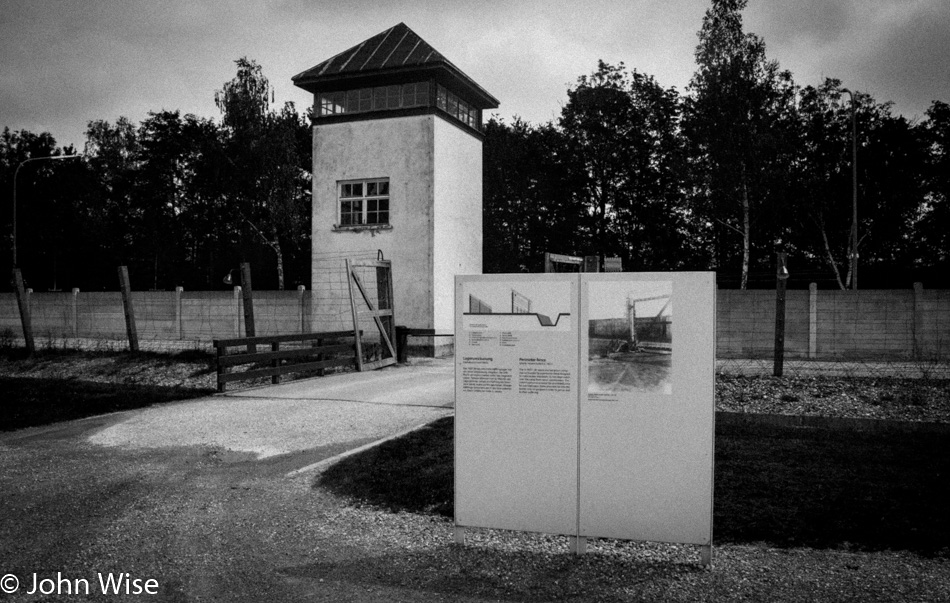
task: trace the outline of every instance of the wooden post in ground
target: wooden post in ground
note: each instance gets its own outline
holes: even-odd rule
[[[780,378],[783,374],[786,309],[786,290],[788,275],[786,264],[787,253],[778,251],[777,256],[775,333],[774,344],[774,360],[773,375]]]
[[[139,352],[139,347],[131,293],[128,271],[126,266],[118,266],[118,273],[122,295],[127,334],[129,342],[130,351],[135,352]]]
[[[281,381],[281,375],[278,373],[271,376],[273,377],[271,379],[272,384],[279,384]],[[272,352],[276,353],[280,351],[280,346],[279,342],[273,342],[271,345]],[[276,369],[280,368],[281,363],[279,358],[272,359],[272,368]]]
[[[393,311],[393,291],[391,277],[391,266],[387,267],[382,267],[378,266],[376,269],[377,281],[377,310],[388,310]],[[380,319],[390,341],[397,350],[396,356],[398,359],[398,348],[397,339],[395,335],[395,322],[394,314],[387,316],[381,316]],[[385,344],[381,347],[385,348]]]
[[[14,287],[20,315],[22,328],[27,352],[28,355],[32,355],[35,351],[35,343],[33,335],[29,298],[26,291],[20,269],[13,267],[13,275]]]
[[[222,377],[227,371],[226,367],[221,362],[221,358],[226,355],[227,347],[220,344],[218,340],[213,340],[213,345],[216,351],[216,371],[217,391],[223,394],[226,390],[226,383]]]
[[[241,284],[243,299],[243,305],[245,332],[245,337],[256,337],[256,332],[254,319],[253,296],[251,278],[251,271],[249,263],[245,262],[240,264],[241,280]],[[252,353],[256,352],[256,344],[248,344],[248,352]]]
[[[627,307],[627,316],[629,331],[629,339],[631,344],[631,348],[635,350],[637,348],[638,344],[636,332],[636,301],[632,299],[628,294]]]

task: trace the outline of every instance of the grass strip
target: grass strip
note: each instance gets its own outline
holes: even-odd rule
[[[112,412],[142,408],[151,405],[210,395],[215,390],[175,387],[91,382],[78,380],[60,380],[29,378],[0,377],[0,390],[3,400],[3,408],[0,414],[0,431],[7,431],[93,416]]]
[[[405,510],[451,516],[453,512],[454,466],[454,417],[445,417],[402,437],[387,441],[362,453],[350,456],[322,472],[318,483],[338,493],[393,511]]]

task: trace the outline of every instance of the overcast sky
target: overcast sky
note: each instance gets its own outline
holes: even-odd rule
[[[0,0],[0,127],[51,132],[60,144],[82,145],[87,121],[125,116],[138,123],[151,111],[169,109],[217,119],[220,115],[213,102],[214,92],[235,75],[234,60],[246,56],[257,61],[275,88],[277,102],[294,101],[302,111],[313,99],[289,81],[294,75],[402,21],[501,101],[497,114],[509,121],[516,114],[535,124],[556,118],[576,77],[593,72],[599,58],[656,76],[660,84],[684,90],[695,68],[693,53],[708,0],[582,0],[468,1],[258,0]],[[934,99],[950,102],[950,0],[752,0],[744,16],[745,29],[765,38],[768,56],[790,71],[799,85],[818,84],[825,77],[839,77],[849,87],[868,92],[878,101],[893,100],[897,113],[919,120]]]

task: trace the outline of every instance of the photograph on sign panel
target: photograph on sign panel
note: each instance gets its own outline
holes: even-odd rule
[[[589,369],[588,394],[593,399],[616,399],[615,394],[631,393],[672,394],[672,332],[673,322],[672,281],[615,282],[609,281],[588,282],[588,315]]]

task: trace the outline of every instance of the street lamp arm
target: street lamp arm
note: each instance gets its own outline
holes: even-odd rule
[[[51,156],[33,157],[29,158],[19,163],[15,171],[14,183],[15,185],[16,178],[19,171],[24,165],[30,162],[49,160],[58,160],[78,158],[84,157],[78,153],[73,155],[65,155]]]
[[[19,163],[14,173],[13,186],[13,200],[12,223],[12,264],[15,269],[17,266],[17,180],[20,169],[26,164],[32,162],[48,160],[58,160],[78,158],[84,157],[78,153],[73,155],[64,155],[36,157],[29,158]]]

